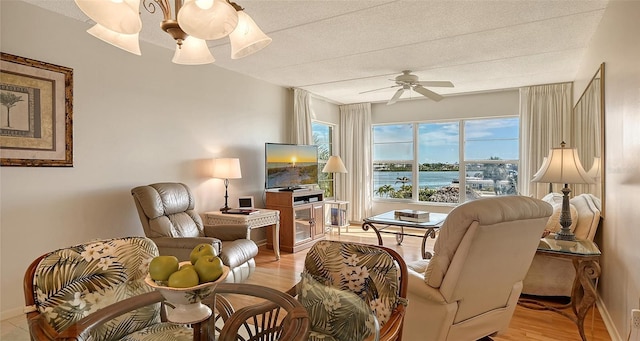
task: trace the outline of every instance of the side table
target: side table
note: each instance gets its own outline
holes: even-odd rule
[[[344,226],[346,232],[348,233],[349,224],[347,216],[349,201],[335,201],[324,201],[325,205],[328,207],[329,217],[329,221],[326,226],[333,231],[334,226],[338,228],[338,235],[340,235],[341,230]]]
[[[597,297],[597,293],[594,281],[599,278],[601,272],[599,261],[601,253],[596,244],[592,241],[587,240],[565,241],[554,239],[554,235],[549,236],[541,239],[538,248],[536,252],[545,256],[567,258],[571,260],[576,271],[576,275],[571,295],[571,302],[565,305],[549,305],[534,299],[522,298],[518,301],[520,305],[527,308],[539,310],[549,310],[560,314],[572,320],[577,326],[582,340],[587,341],[584,331],[584,320],[588,311],[595,304]],[[571,307],[573,314],[569,314],[565,310]]]
[[[280,223],[280,213],[278,210],[262,209],[258,209],[257,213],[247,215],[239,214],[225,214],[219,211],[204,212],[205,221],[205,225],[211,225],[211,226],[227,224],[244,224],[248,225],[250,229],[272,226],[271,230],[273,241],[273,248],[276,260],[280,259],[279,237]],[[249,230],[247,237],[249,240],[250,236],[250,232]]]

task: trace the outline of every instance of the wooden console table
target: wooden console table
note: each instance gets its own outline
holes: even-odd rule
[[[538,248],[536,252],[545,256],[554,257],[566,258],[571,260],[576,271],[576,275],[571,295],[571,302],[563,305],[550,305],[538,300],[529,298],[520,298],[519,305],[527,308],[539,310],[549,310],[560,314],[570,319],[577,325],[579,333],[583,341],[587,340],[584,331],[584,320],[588,311],[595,304],[597,297],[597,293],[594,281],[599,278],[601,272],[599,261],[601,253],[597,246],[593,241],[585,240],[567,241],[555,240],[553,235],[541,239]],[[572,309],[573,314],[566,312],[569,307]]]
[[[272,226],[271,230],[273,241],[273,248],[276,260],[280,260],[280,248],[279,244],[280,224],[280,213],[278,210],[262,209],[258,209],[260,212],[247,215],[239,214],[225,214],[218,211],[213,211],[204,213],[205,221],[205,225],[213,225],[211,226],[227,224],[244,224],[248,225],[250,229],[247,234],[247,238],[250,239],[250,230],[257,228]]]

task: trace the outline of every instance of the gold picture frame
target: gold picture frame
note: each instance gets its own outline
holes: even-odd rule
[[[73,88],[73,69],[2,52],[0,62],[0,166],[69,167],[73,167],[72,114]]]

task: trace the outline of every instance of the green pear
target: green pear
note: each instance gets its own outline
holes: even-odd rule
[[[169,276],[168,283],[168,287],[181,288],[186,288],[195,286],[199,284],[199,278],[197,273],[193,267],[186,267],[173,273]]]
[[[181,270],[187,267],[191,267],[195,266],[189,263],[185,263],[185,264],[180,265],[179,270]]]
[[[216,252],[214,248],[211,244],[201,243],[203,244],[199,244],[191,251],[190,256],[190,260],[191,264],[195,265],[195,264],[198,259],[199,258],[203,256],[216,256]]]
[[[178,259],[174,256],[157,256],[152,259],[149,265],[149,274],[152,279],[158,281],[167,281],[170,275],[175,272],[178,271],[179,265]]]
[[[199,258],[194,266],[195,270],[199,277],[200,283],[212,282],[218,279],[222,275],[223,271],[223,265],[222,261],[219,257],[215,256],[204,256]]]

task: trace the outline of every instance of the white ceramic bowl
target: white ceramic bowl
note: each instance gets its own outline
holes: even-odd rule
[[[175,307],[167,312],[167,318],[172,322],[189,324],[204,321],[212,314],[211,309],[200,302],[214,292],[217,284],[225,280],[230,270],[229,267],[223,265],[223,273],[216,281],[203,283],[196,286],[185,288],[178,288],[170,287],[156,283],[148,273],[145,279],[145,283],[161,293],[167,302]],[[184,264],[191,264],[187,261],[179,263],[181,267]]]

